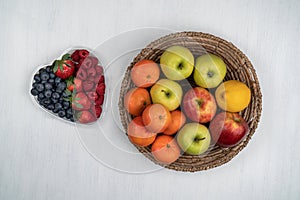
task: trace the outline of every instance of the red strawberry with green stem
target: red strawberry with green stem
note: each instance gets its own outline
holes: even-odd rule
[[[66,79],[70,77],[74,74],[75,69],[75,65],[73,61],[70,58],[70,54],[65,54],[62,58],[62,60],[56,60],[54,64],[53,71],[54,72],[56,76],[60,77],[62,79]]]
[[[75,94],[72,99],[72,108],[75,110],[86,110],[90,109],[91,105],[90,99],[82,92],[78,92],[80,93]]]

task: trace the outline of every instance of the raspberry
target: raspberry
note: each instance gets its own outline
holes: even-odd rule
[[[98,84],[103,83],[104,83],[104,76],[102,76],[104,75],[100,76],[100,78],[98,82]]]
[[[71,55],[71,59],[75,62],[79,62],[80,59],[79,54],[79,50],[75,50]]]
[[[88,92],[93,90],[95,85],[94,82],[87,80],[86,81],[82,81],[84,82],[82,83],[84,91]]]
[[[98,75],[102,75],[103,73],[103,67],[98,65],[94,67],[96,68],[95,69]]]
[[[99,95],[104,95],[105,91],[105,84],[104,83],[100,83],[97,88],[96,91]]]
[[[81,67],[87,70],[91,68],[93,64],[93,62],[91,58],[92,57],[88,57],[83,60],[85,61],[83,61],[81,66],[83,66]]]
[[[94,101],[98,99],[98,94],[95,92],[87,92],[87,95],[90,100]]]
[[[81,49],[81,51],[80,49],[78,53],[80,58],[87,58],[89,54],[89,51],[85,50],[86,49]]]
[[[81,80],[86,80],[87,76],[87,74],[85,70],[81,68],[79,68],[78,72],[77,70],[76,78],[77,78]]]
[[[98,106],[95,106],[95,113],[97,118],[99,118],[102,112],[102,107]]]
[[[90,77],[94,77],[96,75],[96,71],[95,68],[91,67],[93,68],[89,68],[87,71],[87,76]]]
[[[100,95],[99,94],[98,99],[95,100],[96,107],[97,105],[100,106],[98,105],[103,105],[104,99],[104,95]]]
[[[92,66],[94,67],[97,66],[98,62],[99,62],[97,58],[92,56],[88,57],[90,58],[92,62]]]

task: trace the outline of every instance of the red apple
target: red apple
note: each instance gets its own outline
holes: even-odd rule
[[[226,147],[231,147],[236,145],[242,141],[248,133],[249,129],[248,125],[244,119],[238,113],[222,112],[217,115],[210,123],[209,129],[212,137],[213,142],[218,144],[219,146]]]
[[[188,118],[196,122],[205,123],[211,121],[214,116],[216,112],[217,106],[214,98],[206,89],[199,87],[195,87],[186,92],[183,99],[183,109]]]

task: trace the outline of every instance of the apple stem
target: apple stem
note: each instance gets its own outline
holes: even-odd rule
[[[166,90],[161,90],[162,93],[163,91],[166,95],[167,96],[171,95],[169,94],[171,93],[164,91]]]
[[[194,141],[197,142],[198,142],[205,139],[205,137],[201,138],[195,138]]]
[[[213,77],[214,73],[210,71],[207,73],[208,77],[211,77],[209,78]]]

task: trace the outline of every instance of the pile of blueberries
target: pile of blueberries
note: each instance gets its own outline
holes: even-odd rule
[[[71,97],[71,93],[66,92],[67,85],[64,80],[58,77],[53,73],[52,66],[48,66],[44,68],[41,68],[34,76],[34,82],[32,85],[31,94],[36,97],[39,104],[45,108],[57,114],[60,118],[64,118],[70,121],[74,122],[72,106],[70,101]]]

